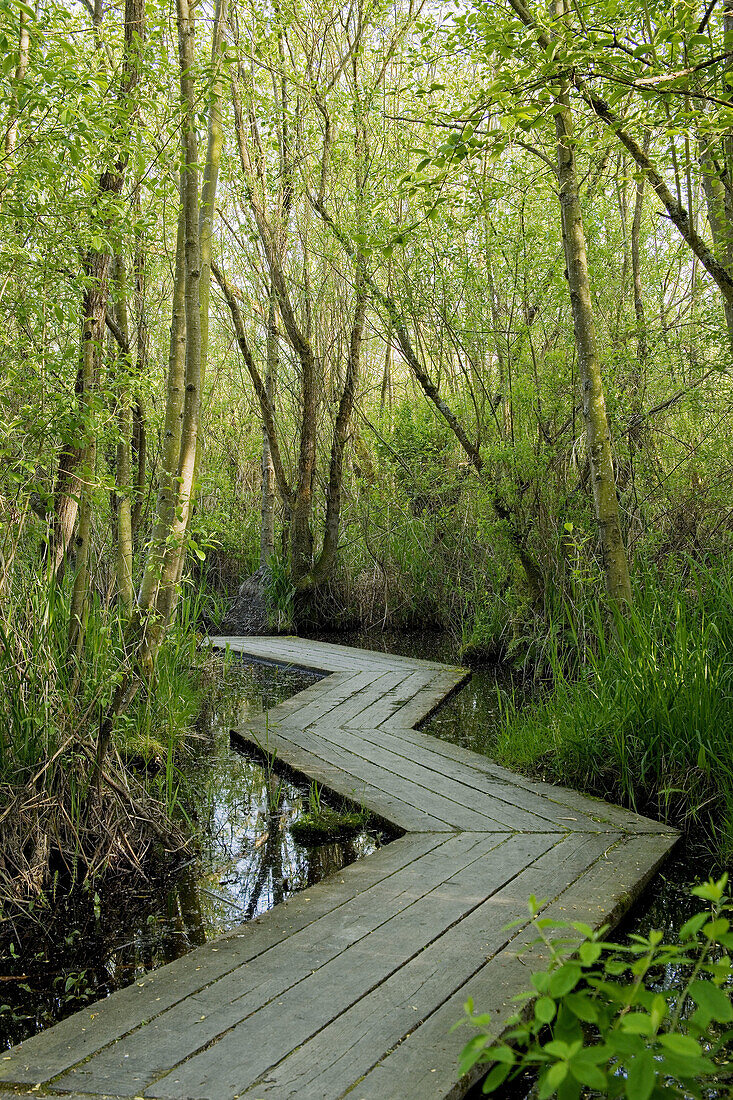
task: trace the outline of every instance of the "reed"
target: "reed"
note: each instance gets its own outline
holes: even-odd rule
[[[160,653],[153,682],[143,686],[129,712],[116,725],[112,746],[103,764],[100,784],[95,777],[96,735],[124,659],[124,615],[114,607],[103,607],[98,597],[91,601],[84,648],[79,655],[70,655],[67,642],[68,595],[53,583],[42,585],[29,574],[27,585],[15,585],[12,607],[6,602],[0,622],[0,920],[30,909],[41,912],[55,884],[62,882],[67,890],[111,867],[140,867],[154,850],[159,856],[186,848],[187,834],[175,821],[184,818],[177,761],[179,747],[201,704],[191,667],[199,663],[193,626],[199,613],[196,594],[182,601],[182,621],[173,631]]]
[[[534,705],[521,711],[518,698],[503,696],[503,722],[495,751],[504,763],[534,771],[660,817],[683,828],[702,827],[722,857],[733,851],[733,575],[729,567],[690,566],[687,576],[663,587],[653,582],[642,586],[637,604],[628,614],[613,613],[609,630],[608,611],[597,603],[587,612],[585,636],[576,636],[577,660],[569,665],[566,649],[552,643],[546,649],[553,676],[552,689]]]

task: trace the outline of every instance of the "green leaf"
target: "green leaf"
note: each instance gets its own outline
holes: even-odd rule
[[[667,1002],[662,995],[657,995],[653,998],[651,1010],[651,1017],[655,1030],[657,1030],[668,1013],[668,1007]]]
[[[647,1050],[633,1057],[627,1065],[627,1076],[625,1093],[628,1100],[648,1100],[654,1090],[656,1079],[656,1065],[653,1055]]]
[[[730,922],[724,918],[720,918],[709,922],[704,926],[702,930],[705,935],[712,940],[714,940],[721,935],[727,933],[730,927]]]
[[[564,999],[564,1004],[579,1020],[589,1023],[595,1023],[598,1019],[598,1010],[591,996],[585,993],[569,993]]]
[[[691,891],[693,895],[702,899],[717,902],[721,900],[727,884],[728,876],[726,872],[719,880],[715,881],[711,879],[706,883],[693,887]]]
[[[555,1062],[542,1076],[538,1084],[538,1094],[539,1100],[547,1100],[564,1080],[568,1073],[568,1066],[566,1062]]]
[[[493,1092],[504,1083],[510,1072],[512,1067],[506,1064],[500,1064],[493,1067],[487,1075],[483,1083],[482,1092],[486,1094]]]
[[[548,990],[551,996],[557,997],[561,997],[567,994],[575,987],[582,977],[582,971],[580,966],[576,963],[566,963],[551,975]]]
[[[693,938],[700,930],[706,922],[708,918],[708,913],[701,912],[688,919],[682,926],[679,932],[679,936],[680,940],[687,940]]]
[[[644,1050],[645,1046],[643,1040],[637,1035],[619,1030],[615,1030],[606,1035],[606,1043],[611,1050],[616,1054],[627,1055],[633,1055]]]
[[[488,1035],[481,1034],[473,1037],[464,1047],[461,1053],[459,1061],[459,1070],[462,1076],[475,1066],[477,1062],[485,1060],[487,1046],[491,1041]]]
[[[569,1065],[571,1074],[579,1083],[598,1090],[605,1090],[608,1084],[607,1075],[593,1063],[592,1059],[584,1057],[585,1052],[581,1052],[576,1058],[572,1059]]]
[[[36,14],[34,8],[29,5],[22,0],[12,0],[13,5],[18,9],[28,16],[29,19],[34,22],[36,21]]]
[[[654,1035],[656,1030],[651,1017],[647,1013],[639,1012],[635,1012],[622,1017],[620,1024],[621,1029],[625,1032],[649,1037]]]
[[[531,975],[531,981],[534,987],[538,992],[543,993],[547,992],[550,984],[550,975],[545,971],[539,971],[541,972],[536,972]]]
[[[688,1036],[677,1033],[659,1035],[659,1042],[668,1050],[680,1056],[689,1057],[701,1057],[702,1053],[700,1045],[696,1040]]]
[[[573,1056],[582,1046],[582,1042],[574,1043],[568,1043],[561,1040],[554,1039],[544,1045],[544,1050],[554,1057],[562,1059],[567,1059]]]
[[[491,1056],[493,1060],[509,1065],[514,1065],[517,1060],[516,1052],[510,1047],[506,1045],[500,1045],[495,1047],[491,1048]]]
[[[592,942],[583,942],[580,947],[578,952],[581,962],[586,966],[593,965],[598,959],[602,953],[602,945]]]
[[[713,1019],[722,1022],[729,1022],[733,1020],[733,1005],[729,994],[710,982],[699,980],[691,983],[689,992],[695,1003],[708,1012]]]
[[[550,997],[542,996],[535,1002],[534,1013],[535,1017],[541,1024],[549,1024],[555,1016],[556,1010],[556,1005],[554,1000]]]

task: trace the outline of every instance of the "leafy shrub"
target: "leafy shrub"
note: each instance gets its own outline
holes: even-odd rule
[[[465,1004],[466,1020],[480,1031],[464,1047],[459,1064],[462,1074],[483,1063],[493,1065],[482,1086],[485,1095],[530,1069],[538,1071],[537,1100],[578,1100],[589,1089],[605,1097],[650,1100],[730,1095],[733,1075],[724,1056],[732,1035],[733,1005],[731,998],[733,935],[729,927],[733,901],[726,891],[726,876],[692,888],[692,895],[709,904],[683,924],[675,943],[663,943],[663,933],[654,930],[646,937],[634,934],[624,946],[603,941],[607,927],[595,933],[585,924],[539,917],[542,904],[530,899],[533,923],[552,956],[548,969],[531,974],[533,990],[517,999],[528,1002],[524,1013],[515,1015],[502,1042],[492,1042],[490,1014],[476,1013],[471,999]],[[679,977],[678,989],[655,989],[656,977],[662,968]],[[575,957],[568,959],[568,949],[579,937],[585,937]]]

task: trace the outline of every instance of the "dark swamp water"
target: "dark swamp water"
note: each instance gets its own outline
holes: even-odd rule
[[[195,858],[160,882],[117,882],[95,894],[81,891],[72,903],[58,897],[43,914],[38,934],[4,938],[0,955],[0,1047],[8,1047],[87,1004],[133,982],[136,978],[252,918],[384,844],[392,837],[368,826],[352,837],[314,846],[297,843],[289,829],[308,810],[313,791],[309,784],[271,770],[230,743],[230,729],[269,709],[321,678],[305,670],[216,658],[215,686],[206,695],[189,758],[183,762],[182,800],[197,826],[200,846]],[[329,803],[326,792],[317,792],[323,803]]]
[[[196,857],[163,882],[117,884],[113,889],[77,898],[71,906],[59,898],[44,921],[45,935],[4,943],[0,977],[0,1047],[10,1045],[201,944],[258,915],[392,839],[375,828],[366,828],[353,838],[307,847],[294,841],[289,828],[309,808],[309,785],[271,770],[230,744],[229,729],[291,697],[319,678],[315,673],[269,665],[219,660],[219,670],[204,703],[191,756],[185,764],[188,810],[198,823],[201,845]],[[504,677],[489,669],[475,671],[470,682],[446,701],[423,725],[425,731],[490,755],[499,707],[498,691],[508,686]],[[617,937],[658,928],[671,936],[694,909],[687,887],[708,864],[681,848],[619,927]],[[455,663],[459,657],[450,640],[438,635],[370,633],[326,636],[323,640]]]

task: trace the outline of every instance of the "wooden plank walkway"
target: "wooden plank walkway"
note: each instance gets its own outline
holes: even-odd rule
[[[0,1056],[0,1087],[66,1098],[141,1097],[174,1100],[233,1100],[237,1097],[312,1100],[443,1100],[463,1096],[472,1082],[457,1080],[457,1056],[469,1033],[450,1032],[468,996],[494,1016],[497,1036],[514,1010],[512,996],[529,988],[529,973],[541,963],[541,953],[527,924],[505,931],[508,922],[526,916],[529,894],[546,899],[546,915],[581,920],[594,927],[617,920],[672,849],[678,834],[657,823],[573,791],[525,779],[495,765],[487,758],[414,730],[414,726],[469,676],[465,669],[313,641],[279,638],[212,638],[212,643],[254,658],[322,670],[331,674],[236,733],[240,738],[382,816],[404,832],[400,839],[253,921],[167,965]]]

